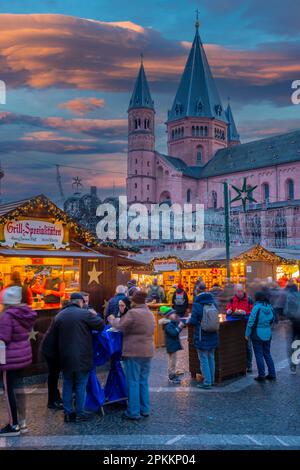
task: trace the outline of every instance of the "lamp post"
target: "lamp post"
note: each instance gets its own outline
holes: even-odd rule
[[[225,226],[225,233],[226,255],[226,262],[227,280],[228,286],[230,283],[230,279],[231,275],[230,270],[230,242],[229,221],[229,198],[228,183],[224,181],[223,185],[224,195],[224,204]]]

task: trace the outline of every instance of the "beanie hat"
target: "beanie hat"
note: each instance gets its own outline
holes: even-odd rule
[[[132,302],[138,305],[142,305],[145,304],[147,295],[147,293],[142,291],[135,291],[132,297]]]
[[[183,289],[183,286],[180,282],[177,287],[179,289]]]
[[[168,316],[173,313],[176,313],[175,310],[168,306],[161,306],[159,310],[159,313],[167,317]]]
[[[3,304],[6,305],[17,305],[21,304],[22,294],[22,287],[18,286],[11,286],[4,290],[3,297]]]
[[[72,293],[70,297],[70,300],[83,300],[84,302],[84,298],[82,294],[80,293],[74,292],[76,293]]]

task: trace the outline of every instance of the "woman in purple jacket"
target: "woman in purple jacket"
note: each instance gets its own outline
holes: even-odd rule
[[[22,433],[27,431],[25,419],[25,396],[20,394],[16,395],[15,390],[22,382],[23,370],[32,363],[32,351],[29,336],[35,322],[36,314],[31,308],[24,304],[21,304],[22,288],[18,286],[13,286],[6,289],[3,295],[3,301],[4,309],[0,316],[0,341],[4,341],[6,348],[6,353],[5,364],[0,364],[0,371],[3,371],[3,382],[5,395],[10,422],[7,426],[0,430],[0,437],[18,436]]]

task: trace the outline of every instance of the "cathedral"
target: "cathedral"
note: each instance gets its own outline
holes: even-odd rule
[[[163,202],[185,204],[203,204],[205,208],[205,217],[209,220],[211,237],[207,242],[213,245],[214,219],[219,226],[224,205],[223,184],[227,180],[229,187],[229,200],[233,199],[236,195],[232,186],[242,188],[245,177],[248,187],[256,187],[253,194],[255,201],[248,205],[246,214],[238,201],[230,205],[231,228],[235,230],[231,238],[231,243],[260,243],[265,246],[279,248],[300,246],[300,187],[297,183],[300,178],[300,130],[248,143],[241,143],[230,103],[224,107],[208,62],[199,32],[199,23],[197,19],[194,40],[171,108],[166,116],[168,156],[155,150],[155,108],[142,60],[128,109],[128,143],[127,196],[129,205],[135,202],[143,203],[148,206]]]

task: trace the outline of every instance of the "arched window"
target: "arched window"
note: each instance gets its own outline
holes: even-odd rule
[[[183,138],[184,135],[184,127],[181,128],[181,134]]]
[[[292,179],[288,179],[286,183],[286,187],[287,199],[290,200],[294,200],[294,181]]]
[[[196,164],[200,165],[203,161],[203,150],[202,146],[198,146],[200,147],[197,147],[196,152]]]
[[[191,191],[189,188],[187,191],[187,203],[190,203],[191,201]]]
[[[135,125],[135,129],[138,129],[138,121],[136,118],[134,121]]]
[[[211,207],[215,209],[217,209],[217,193],[216,191],[212,191],[211,194]]]
[[[194,138],[195,134],[195,126],[192,126],[192,135]]]
[[[205,136],[208,136],[208,128],[209,127],[205,126]]]
[[[270,188],[268,183],[264,183],[262,186],[262,197],[264,202],[269,202],[270,198]]]

